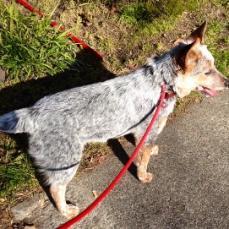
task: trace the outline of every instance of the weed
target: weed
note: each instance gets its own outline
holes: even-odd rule
[[[7,71],[8,79],[25,80],[34,77],[40,77],[46,75],[53,75],[67,68],[70,64],[74,62],[74,54],[76,50],[76,46],[73,44],[67,44],[68,40],[66,37],[66,33],[58,32],[58,28],[54,29],[50,27],[51,18],[39,18],[33,15],[29,16],[22,15],[13,3],[9,5],[5,4],[0,0],[0,5],[1,9],[0,14],[0,67]]]

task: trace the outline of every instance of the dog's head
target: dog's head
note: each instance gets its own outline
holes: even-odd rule
[[[204,40],[204,35],[206,27],[206,23],[204,23],[191,34],[187,39],[180,39],[176,41],[176,46],[174,49],[174,54],[176,62],[179,65],[180,69],[177,73],[177,76],[174,83],[174,89],[179,97],[183,97],[189,94],[191,91],[196,90],[200,91],[208,96],[213,96],[217,94],[217,91],[224,89],[226,84],[226,80],[224,76],[217,70],[214,64],[214,59],[207,46],[203,44]]]

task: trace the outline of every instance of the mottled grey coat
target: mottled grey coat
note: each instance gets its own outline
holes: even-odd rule
[[[143,134],[147,126],[160,97],[161,85],[165,80],[168,88],[173,88],[174,79],[176,75],[175,66],[170,52],[158,59],[151,58],[145,66],[129,74],[100,83],[75,88],[42,98],[31,107],[18,110],[5,114],[0,117],[0,130],[9,133],[18,133],[25,132],[29,134],[29,154],[34,160],[35,164],[41,172],[45,175],[47,184],[66,184],[72,179],[78,167],[81,158],[84,145],[88,142],[96,142],[100,141],[104,142],[111,138],[115,138],[132,132],[138,138]],[[176,98],[174,97],[167,100],[167,105],[161,112],[160,117],[166,117],[173,111]],[[158,124],[156,124],[148,140],[148,143],[155,140],[158,134]]]

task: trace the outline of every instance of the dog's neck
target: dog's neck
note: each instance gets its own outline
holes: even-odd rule
[[[148,59],[148,63],[142,67],[146,70],[145,71],[146,75],[154,85],[155,83],[161,85],[164,81],[168,87],[169,88],[173,88],[174,84],[174,80],[177,75],[178,68],[174,61],[174,59],[169,52],[159,57],[153,57]]]

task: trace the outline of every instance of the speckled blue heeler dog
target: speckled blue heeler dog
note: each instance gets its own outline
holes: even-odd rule
[[[159,148],[152,144],[164,127],[168,116],[173,110],[177,97],[183,97],[187,95],[193,90],[199,90],[210,96],[215,95],[217,90],[224,90],[225,78],[219,73],[214,65],[214,59],[203,43],[203,35],[206,26],[205,22],[186,39],[177,41],[175,47],[160,57],[149,59],[146,65],[126,75],[100,83],[75,88],[42,98],[31,107],[18,110],[8,113],[0,117],[0,130],[9,133],[20,133],[25,132],[29,134],[29,154],[34,160],[35,165],[44,176],[52,197],[58,210],[65,216],[70,218],[78,214],[78,207],[66,204],[65,195],[66,187],[73,177],[78,167],[85,144],[89,142],[104,142],[109,139],[133,133],[137,141],[145,130],[159,99],[162,83],[166,82],[167,90],[176,94],[166,101],[166,105],[161,112],[154,128],[136,162],[138,178],[143,182],[151,182],[152,174],[147,172],[147,165],[152,154],[157,154]]]

